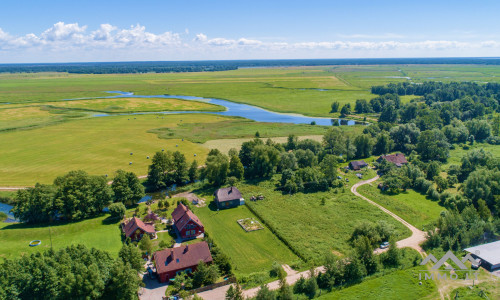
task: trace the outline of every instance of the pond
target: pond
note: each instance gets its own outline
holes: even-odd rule
[[[123,113],[101,113],[93,115],[96,117],[104,117],[116,115],[130,115],[153,114],[168,114],[191,113],[202,113],[215,114],[227,116],[237,116],[260,122],[276,122],[281,123],[310,124],[314,121],[316,125],[332,126],[330,125],[347,125],[366,124],[366,123],[350,120],[336,119],[320,117],[309,117],[298,114],[282,113],[273,112],[262,108],[246,104],[237,103],[225,100],[214,98],[208,98],[180,95],[136,95],[130,92],[114,91],[108,91],[108,93],[116,93],[120,95],[101,97],[106,98],[134,97],[137,98],[170,98],[195,101],[200,101],[214,104],[222,106],[227,110],[220,112],[185,111],[153,112]],[[78,99],[66,99],[69,100],[80,100]]]
[[[6,213],[8,217],[8,221],[14,221],[15,219],[14,215],[11,212],[10,214],[10,210],[14,207],[12,206],[4,203],[0,203],[0,212]]]

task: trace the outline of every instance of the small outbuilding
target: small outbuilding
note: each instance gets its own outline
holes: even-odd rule
[[[494,271],[500,269],[500,241],[495,241],[497,242],[493,242],[464,249],[464,250],[472,255],[476,259],[481,259],[481,266],[486,269],[490,271]]]
[[[244,199],[242,196],[240,191],[235,187],[231,186],[232,187],[223,188],[219,189],[214,192],[215,202],[217,206],[217,208],[221,209],[226,208],[232,208],[244,204]]]
[[[349,169],[357,171],[362,169],[360,168],[364,168],[368,166],[368,164],[363,160],[359,160],[361,161],[351,161],[349,164]]]
[[[131,239],[133,241],[139,241],[146,234],[152,239],[156,238],[156,231],[154,225],[149,223],[145,223],[137,217],[133,217],[133,218],[126,222],[122,224],[122,229],[126,237]]]

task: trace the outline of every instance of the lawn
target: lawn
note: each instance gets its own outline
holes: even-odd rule
[[[71,223],[60,223],[54,224],[50,227],[53,249],[59,249],[74,244],[84,244],[88,247],[94,247],[101,250],[107,250],[112,256],[117,256],[118,252],[122,246],[121,236],[121,232],[117,221],[110,222],[105,219],[109,216],[103,216],[97,218]],[[17,258],[20,255],[33,253],[44,250],[50,249],[51,244],[48,226],[37,226],[20,223],[0,223],[0,260]],[[41,240],[42,244],[32,248],[28,245],[31,240]]]
[[[204,225],[206,231],[214,241],[230,258],[235,273],[238,277],[257,272],[266,272],[270,270],[273,262],[291,264],[299,260],[268,228],[250,232],[246,232],[237,222],[237,220],[255,217],[246,206],[241,206],[229,209],[217,211],[213,209],[212,204],[201,208],[195,207],[193,209],[194,213],[198,216]],[[214,197],[206,195],[201,195],[209,201]]]
[[[253,184],[240,184],[238,187],[246,200],[253,195],[262,194],[266,199],[254,202],[247,201],[247,205],[253,208],[267,224],[273,227],[278,234],[283,238],[302,256],[319,264],[323,263],[322,259],[327,252],[339,255],[347,255],[352,250],[348,242],[355,226],[365,221],[373,222],[384,220],[396,228],[396,237],[400,239],[410,235],[410,231],[397,221],[374,206],[352,194],[347,187],[338,191],[320,192],[309,194],[300,193],[293,195],[284,195],[280,192],[275,190],[275,183],[279,176],[272,181],[264,181]],[[321,204],[323,197],[326,205]]]
[[[399,270],[384,276],[373,278],[368,278],[359,284],[326,294],[318,298],[323,300],[332,299],[382,299],[386,300],[391,299],[397,300],[402,299],[436,299],[439,295],[435,284],[432,280],[422,281],[422,285],[419,284],[418,271],[421,267],[416,267],[408,269]]]
[[[379,181],[359,187],[358,192],[393,212],[417,228],[421,229],[433,224],[438,219],[441,212],[447,210],[436,202],[428,199],[423,195],[412,190],[408,190],[397,195],[391,195],[380,191],[377,187]]]

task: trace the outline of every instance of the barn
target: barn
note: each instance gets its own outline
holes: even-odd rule
[[[472,255],[475,259],[481,259],[481,266],[486,269],[490,271],[500,270],[500,240],[495,242],[489,243],[468,248],[464,249],[464,250]]]
[[[215,202],[217,206],[217,208],[221,209],[226,208],[231,208],[236,207],[243,204],[244,200],[240,191],[235,187],[231,186],[232,187],[223,188],[219,189],[214,192]]]

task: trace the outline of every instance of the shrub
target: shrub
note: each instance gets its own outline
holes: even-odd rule
[[[4,212],[0,212],[0,222],[2,222],[6,220],[8,216]]]
[[[114,203],[109,206],[109,211],[111,215],[112,218],[122,219],[125,215],[126,211],[126,208],[124,204],[120,202],[116,202],[118,203]]]

